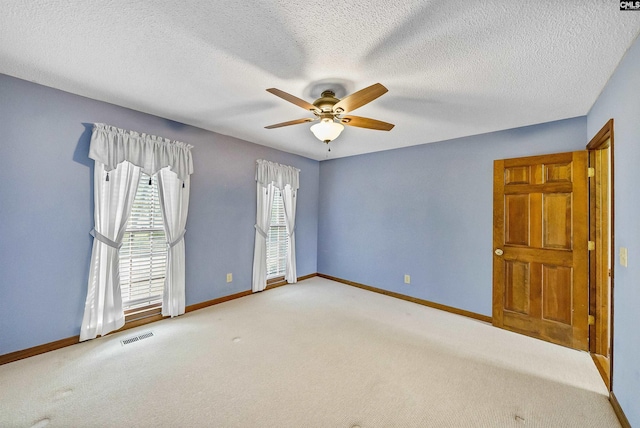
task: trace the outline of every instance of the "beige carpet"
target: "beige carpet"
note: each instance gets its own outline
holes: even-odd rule
[[[588,354],[560,347],[495,328],[487,324],[315,277],[295,285],[289,285],[127,331],[24,360],[0,366],[0,427],[363,427],[599,427],[620,426],[607,398],[607,391]],[[154,336],[122,347],[120,340],[152,330]]]

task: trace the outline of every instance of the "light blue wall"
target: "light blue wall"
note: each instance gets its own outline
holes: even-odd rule
[[[429,144],[321,162],[320,167],[320,198],[318,256],[318,268],[321,273],[490,316],[492,308],[492,220],[493,160],[498,159],[579,150],[584,150],[587,142],[585,116],[556,122]],[[411,274],[411,285],[403,284],[403,274]]]
[[[640,40],[636,40],[628,52],[587,116],[588,135],[591,139],[610,118],[614,118],[614,139],[615,241],[616,249],[614,271],[614,343],[613,390],[632,426],[640,428]],[[628,267],[622,267],[618,261],[619,247],[628,247]]]
[[[194,169],[186,239],[187,272],[186,277],[186,300],[188,305],[250,289],[256,203],[254,173],[256,159],[261,158],[301,168],[301,184],[297,210],[297,270],[299,276],[316,273],[317,227],[319,180],[319,162],[113,105],[70,94],[0,74],[0,355],[79,334],[87,287],[88,267],[92,242],[89,233],[93,225],[93,162],[87,158],[92,122],[103,122],[123,128],[149,133],[193,144]],[[226,272],[233,272],[234,283],[226,284]]]

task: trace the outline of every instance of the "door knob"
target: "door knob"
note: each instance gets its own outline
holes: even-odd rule
[[[496,249],[495,252],[496,255],[501,256],[503,255],[503,250],[501,249]]]

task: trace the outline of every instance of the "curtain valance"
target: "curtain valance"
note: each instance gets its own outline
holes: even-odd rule
[[[299,187],[299,169],[293,167],[264,160],[257,160],[256,177],[256,181],[265,187],[272,183],[281,190],[288,184],[296,191]]]
[[[148,175],[153,175],[163,168],[168,166],[177,175],[180,180],[185,181],[193,171],[193,165],[191,153],[192,145],[147,134],[141,134],[134,131],[129,131],[100,123],[95,123],[93,129],[90,146],[89,157],[104,164],[104,169],[108,172],[115,169],[122,161],[127,161],[139,167]]]

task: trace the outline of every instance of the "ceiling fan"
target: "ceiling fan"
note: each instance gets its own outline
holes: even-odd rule
[[[271,129],[321,120],[310,128],[317,138],[327,144],[339,136],[345,125],[377,130],[389,131],[393,128],[394,124],[359,116],[348,115],[346,114],[376,99],[388,91],[382,84],[377,83],[345,97],[341,100],[335,97],[335,93],[329,89],[321,93],[321,97],[311,103],[275,88],[266,89],[267,91],[281,98],[307,110],[314,114],[315,118],[303,118],[264,127]]]

